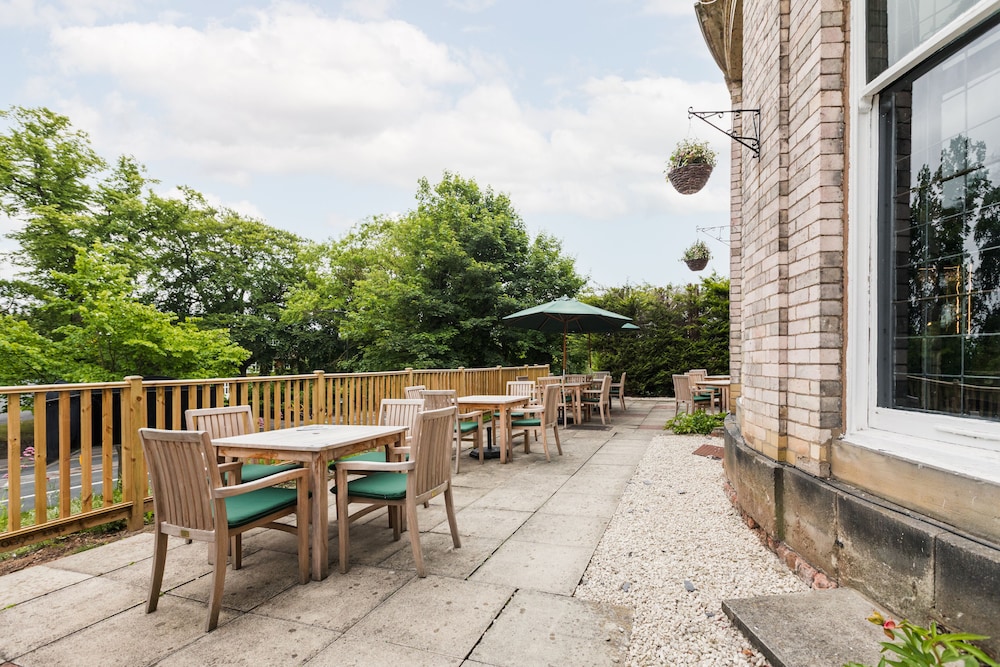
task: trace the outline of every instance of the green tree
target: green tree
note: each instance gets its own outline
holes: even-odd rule
[[[729,279],[713,275],[702,279],[700,284],[680,287],[626,286],[609,289],[585,300],[594,305],[632,317],[639,330],[626,333],[592,334],[590,342],[595,368],[610,371],[616,378],[623,371],[628,373],[627,392],[634,395],[664,396],[673,394],[672,374],[687,372],[692,368],[706,368],[711,375],[729,373]],[[582,336],[572,342],[578,355]]]
[[[215,377],[234,375],[249,352],[230,341],[227,331],[220,329],[199,329],[194,321],[179,322],[175,316],[141,303],[132,295],[131,280],[126,267],[112,262],[106,249],[98,243],[91,250],[78,252],[74,273],[55,273],[55,279],[64,285],[67,296],[54,298],[45,305],[45,309],[60,311],[70,323],[56,329],[50,348],[61,379],[74,382],[104,381],[117,380],[126,375],[162,375],[176,377]]]
[[[358,369],[375,370],[407,367],[480,367],[500,364],[551,362],[552,338],[503,326],[500,320],[504,315],[563,294],[575,294],[585,282],[575,272],[573,260],[562,255],[559,242],[543,234],[532,240],[507,195],[479,187],[474,181],[446,172],[441,182],[433,186],[424,178],[419,181],[416,209],[397,219],[379,217],[366,221],[344,239],[314,256],[308,280],[290,299],[290,317],[336,329],[339,341],[352,343],[354,352],[347,355]]]
[[[13,108],[0,112],[0,118],[10,123],[9,132],[0,135],[0,212],[26,221],[23,228],[9,235],[21,245],[14,258],[27,269],[34,284],[51,287],[50,272],[54,270],[71,271],[75,258],[74,248],[89,241],[84,235],[80,219],[88,213],[91,202],[93,178],[105,168],[105,163],[91,148],[86,134],[71,128],[69,119],[45,109]]]

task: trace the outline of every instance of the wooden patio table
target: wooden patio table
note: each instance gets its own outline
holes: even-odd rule
[[[470,395],[456,398],[458,405],[471,410],[479,410],[488,411],[491,415],[495,412],[500,412],[500,422],[497,430],[496,441],[500,449],[500,463],[506,463],[508,448],[511,448],[510,417],[511,408],[529,405],[530,396],[503,395]]]
[[[328,524],[327,479],[329,463],[338,458],[382,447],[403,445],[408,426],[344,425],[307,425],[302,426],[214,439],[213,444],[221,455],[242,458],[260,458],[299,461],[310,470],[311,511],[310,518],[312,525],[311,563],[312,579],[317,580],[325,579],[329,572],[328,547]]]
[[[692,386],[696,388],[717,388],[721,389],[720,404],[720,411],[729,412],[729,402],[731,381],[728,377],[723,379],[719,378],[714,379],[710,378],[699,380],[691,380]]]

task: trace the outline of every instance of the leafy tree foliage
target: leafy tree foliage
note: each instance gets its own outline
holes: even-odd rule
[[[627,371],[627,393],[634,395],[659,396],[673,395],[672,374],[687,372],[693,368],[706,368],[709,374],[725,374],[729,372],[729,279],[713,275],[702,279],[701,283],[680,287],[628,286],[613,288],[586,300],[594,305],[632,317],[640,330],[624,333],[590,335],[595,368],[608,370],[616,377]],[[582,336],[572,342],[578,355]]]
[[[123,267],[129,280],[139,286],[134,294],[140,302],[205,330],[228,329],[239,344],[251,350],[253,362],[269,370],[287,345],[282,342],[289,332],[280,321],[284,295],[299,274],[298,255],[303,244],[300,238],[229,210],[210,207],[197,191],[181,187],[179,199],[156,195],[143,167],[131,157],[121,157],[111,168],[92,151],[86,133],[72,130],[68,119],[44,109],[15,108],[1,114],[11,126],[0,138],[0,211],[25,221],[22,228],[10,235],[20,246],[15,259],[24,270],[22,280],[0,282],[0,312],[28,319],[37,333],[55,340],[63,327],[78,325],[72,308],[51,308],[53,299],[83,303],[88,294],[66,291],[77,268],[78,250],[100,242],[105,259]],[[153,371],[158,375],[171,375],[166,367]]]
[[[336,328],[342,345],[340,362],[358,370],[443,367],[481,367],[501,364],[549,362],[552,356],[551,338],[502,326],[502,316],[563,294],[575,294],[585,282],[575,272],[573,260],[562,255],[559,242],[543,233],[532,241],[507,195],[481,189],[474,181],[446,172],[441,182],[433,186],[424,178],[419,183],[416,209],[398,219],[378,217],[366,221],[340,241],[315,251],[305,284],[291,297],[288,318],[298,322],[313,322],[319,328]]]

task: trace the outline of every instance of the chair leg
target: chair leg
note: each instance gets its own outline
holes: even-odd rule
[[[451,485],[449,484],[444,493],[445,502],[450,531],[453,539],[453,544],[455,548],[461,548],[461,542],[458,530]]]
[[[418,523],[416,505],[412,500],[407,499],[405,506],[405,512],[408,520],[411,546],[418,576],[422,578],[426,576],[426,570],[423,562]]]
[[[155,537],[154,544],[153,570],[150,590],[147,602],[146,612],[150,613],[156,610],[163,579],[167,549],[168,535],[158,532]]]
[[[541,439],[543,450],[545,454],[547,462],[551,462],[551,458],[549,452],[547,442],[546,429],[543,423],[539,430],[541,430]],[[535,433],[537,438],[537,430]]]
[[[338,541],[340,568],[341,573],[346,573],[349,568],[349,522],[347,488],[347,474],[338,467],[336,471]]]
[[[227,564],[226,552],[229,545],[230,539],[217,539],[215,543],[215,561],[213,567],[212,586],[209,598],[209,613],[206,625],[206,631],[212,631],[217,627],[220,610]]]

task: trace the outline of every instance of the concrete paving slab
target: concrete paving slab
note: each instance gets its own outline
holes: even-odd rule
[[[623,607],[607,606],[577,599],[535,591],[522,591],[517,592],[471,654],[470,660],[483,664],[514,667],[526,665],[546,665],[603,666],[619,663],[624,659],[632,622],[631,611]]]
[[[556,545],[587,547],[593,550],[599,542],[608,524],[608,519],[600,517],[560,514],[545,514],[540,511],[532,516],[513,536],[514,540]]]
[[[60,559],[52,563],[52,567],[93,575],[101,575],[121,567],[128,566],[136,561],[151,557],[153,550],[153,536],[152,531],[131,536],[118,541],[71,555]],[[168,547],[175,547],[184,544],[184,540],[175,540],[168,543]]]
[[[62,638],[92,624],[95,618],[101,619],[145,603],[145,592],[140,589],[124,585],[98,577],[91,577],[72,585],[0,611],[4,626],[3,640],[0,644],[0,659],[15,662],[17,657]]]
[[[461,579],[466,579],[482,565],[503,543],[503,539],[461,536],[462,547],[458,549],[454,548],[450,533],[425,533],[421,535],[421,540],[424,564],[428,574]],[[381,567],[415,573],[415,567],[411,547],[397,552],[378,565]]]
[[[15,605],[21,604],[35,598],[67,587],[89,578],[89,575],[52,566],[59,561],[56,561],[49,565],[41,565],[21,570],[3,577],[0,589],[0,610],[4,610]]]
[[[530,589],[569,596],[573,594],[593,554],[596,545],[589,545],[585,547],[544,544],[516,540],[512,539],[505,542],[469,579],[473,581],[493,583],[519,589]]]
[[[291,588],[265,602],[254,610],[256,614],[303,624],[313,625],[340,633],[345,632],[367,614],[416,576],[413,570],[394,570],[356,565],[346,574],[337,573],[322,581],[312,581],[304,586]]]
[[[547,514],[561,514],[610,519],[620,503],[620,496],[591,493],[587,494],[558,490],[538,511]]]
[[[457,658],[463,658],[468,655],[514,593],[511,587],[482,582],[464,581],[430,575],[412,580],[345,634],[349,638],[364,641],[368,640],[387,641],[419,650],[439,653]]]
[[[21,667],[45,667],[89,665],[100,665],[104,667],[134,667],[153,664],[203,637],[208,608],[199,602],[172,597],[167,601],[161,600],[156,611],[151,614],[145,613],[145,603],[108,618],[18,658],[16,663]],[[220,613],[220,627],[236,618],[237,613],[224,609]],[[113,637],[142,637],[140,642],[114,641]]]
[[[474,537],[507,539],[533,515],[530,511],[520,511],[473,505],[457,512],[456,519],[460,536],[474,536]],[[432,532],[439,533],[450,533],[449,525],[445,522],[433,527]]]
[[[232,570],[231,565],[226,571],[222,604],[227,607],[246,612],[251,610],[289,588],[300,586],[298,582],[297,556],[280,552],[260,551],[243,558],[243,567],[239,570]],[[172,589],[169,594],[207,603],[211,587],[211,575],[205,575],[193,581]]]
[[[213,567],[208,561],[208,543],[199,543],[185,544],[184,540],[172,538],[168,542],[168,551],[165,563],[162,591],[169,591],[211,573]],[[152,543],[145,556],[126,565],[110,571],[103,576],[108,579],[137,587],[147,591],[151,583],[152,569]]]
[[[224,625],[220,625],[213,633],[203,634],[201,638],[169,656],[157,664],[163,667],[217,666],[224,665],[254,667],[261,665],[301,665],[335,641],[339,635],[332,631],[253,614],[245,614]]]
[[[483,507],[532,512],[538,509],[559,488],[566,482],[562,477],[551,478],[537,475],[527,480],[516,479],[511,483],[492,490],[473,503],[468,507]]]
[[[364,641],[342,637],[313,657],[308,663],[309,667],[369,667],[385,665],[392,665],[410,667],[455,667],[464,664],[461,659],[427,651],[420,650],[388,642],[369,640]]]
[[[865,619],[876,609],[887,615],[887,613],[852,589],[841,588],[831,590],[728,600],[722,602],[723,610],[754,646],[760,650],[774,667],[839,667],[851,661],[874,665],[880,661],[880,642],[887,640],[880,628]]]

